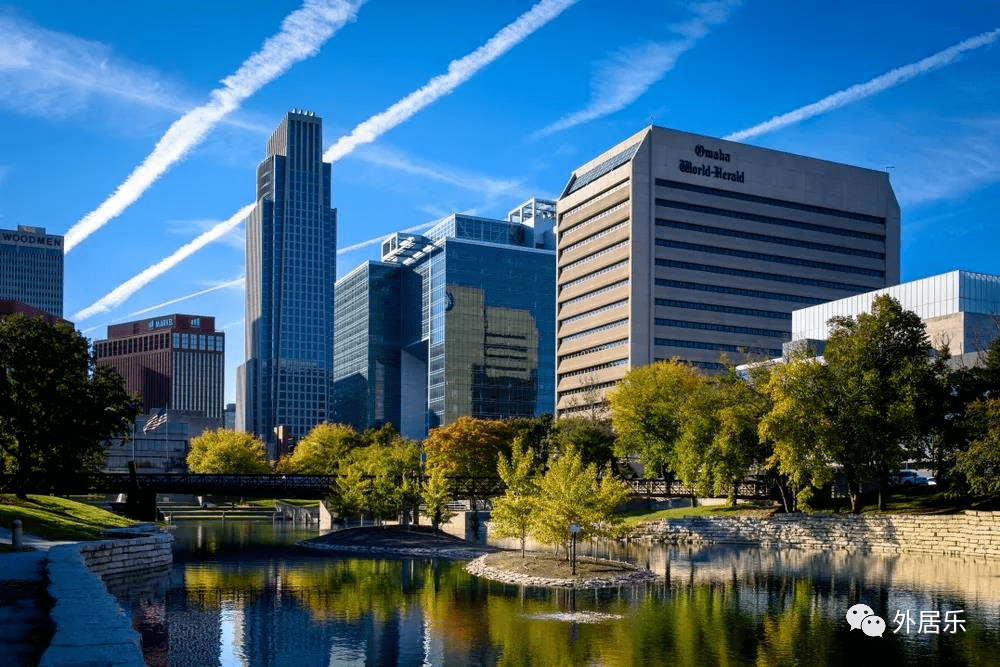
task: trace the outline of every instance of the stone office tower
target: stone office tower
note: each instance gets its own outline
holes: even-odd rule
[[[257,168],[257,201],[246,222],[246,298],[245,337],[246,361],[237,371],[237,429],[255,433],[267,442],[269,455],[274,459],[284,453],[288,444],[304,436],[315,424],[331,419],[332,406],[334,287],[336,275],[336,210],[330,207],[331,165],[322,161],[322,120],[309,112],[295,111],[287,113],[269,140],[265,159]]]
[[[733,362],[782,356],[782,344],[791,340],[792,310],[896,284],[899,279],[900,213],[887,173],[651,126],[604,152],[574,171],[557,203],[557,283],[556,408],[558,416],[572,416],[602,409],[605,395],[630,369],[673,357],[713,372],[720,369],[723,352]]]

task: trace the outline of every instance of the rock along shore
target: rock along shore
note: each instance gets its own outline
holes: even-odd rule
[[[467,563],[466,570],[476,576],[508,584],[533,587],[581,589],[620,587],[643,584],[655,580],[657,575],[647,570],[638,569],[629,563],[617,561],[578,558],[578,562],[595,563],[611,566],[617,571],[597,576],[569,578],[552,578],[495,567],[489,564],[491,554],[485,554]]]

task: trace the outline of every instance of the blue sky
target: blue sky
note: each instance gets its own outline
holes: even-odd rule
[[[291,107],[313,111],[324,120],[324,144],[334,152],[333,201],[339,212],[338,244],[342,249],[458,211],[500,217],[529,196],[557,196],[572,169],[650,123],[723,138],[783,116],[772,128],[751,130],[746,143],[888,171],[902,208],[902,280],[909,280],[958,268],[1000,274],[1000,22],[1000,5],[989,0],[950,2],[732,0],[713,2],[558,0],[481,3],[336,0],[172,3],[34,0],[0,4],[0,228],[33,225],[67,236],[65,315],[91,338],[103,338],[108,324],[175,312],[212,315],[228,337],[226,400],[234,401],[234,368],[243,358],[243,227],[236,214],[254,198],[254,174],[270,132]],[[338,276],[378,253],[374,243],[338,255]]]

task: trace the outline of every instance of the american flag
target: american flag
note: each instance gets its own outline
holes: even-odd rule
[[[148,418],[143,428],[144,434],[153,431],[166,424],[167,420],[166,408],[164,407],[159,410],[157,414]]]

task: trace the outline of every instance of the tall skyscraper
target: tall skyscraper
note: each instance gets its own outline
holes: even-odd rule
[[[332,392],[334,315],[334,285],[336,277],[336,210],[330,207],[331,165],[322,161],[322,122],[314,113],[297,111],[287,113],[269,140],[265,158],[257,168],[257,202],[246,221],[246,361],[237,369],[237,428],[256,434],[266,440],[271,457],[281,456],[284,443],[304,436],[315,424],[330,419],[332,411]]]
[[[755,358],[780,356],[783,343],[791,339],[792,310],[896,284],[899,278],[900,211],[886,173],[651,126],[629,138],[574,171],[557,203],[557,414],[586,413],[600,406],[606,393],[632,368],[675,357],[710,370],[719,368],[723,352],[738,364],[746,352]]]
[[[553,228],[555,203],[533,199],[511,212],[508,220],[494,220],[463,215],[451,215],[423,235],[397,233],[382,242],[382,262],[366,262],[337,282],[336,419],[362,429],[392,423],[405,437],[423,439],[429,428],[450,423],[461,416],[492,418],[539,415],[553,410],[555,267]]]
[[[64,255],[62,236],[46,234],[45,228],[19,225],[17,230],[0,229],[0,300],[17,302],[42,311],[50,315],[61,318],[63,313]]]

